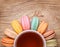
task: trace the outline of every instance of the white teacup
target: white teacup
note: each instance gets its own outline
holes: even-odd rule
[[[31,47],[32,47],[32,44],[34,45],[35,43],[34,44],[32,43],[30,44],[29,43],[25,43],[26,39],[29,40],[27,39],[27,36],[31,36],[28,38],[33,39],[35,37],[38,42],[39,41],[37,39],[40,38],[42,40],[39,43],[41,42],[41,46],[40,47],[46,47],[46,42],[42,34],[39,33],[38,31],[35,31],[35,30],[26,30],[21,32],[17,37],[15,38],[14,45],[13,45],[14,47],[25,47],[25,46],[23,46],[24,44],[25,43],[25,45],[27,44],[27,45],[31,45]],[[27,47],[30,47],[30,46],[27,46]],[[38,36],[37,38],[36,36]],[[24,37],[26,37],[24,38]],[[31,38],[31,37],[33,37]],[[28,33],[29,33],[29,34]],[[28,35],[27,35],[28,34]],[[35,36],[34,36],[35,35]],[[34,47],[34,46],[33,47]]]

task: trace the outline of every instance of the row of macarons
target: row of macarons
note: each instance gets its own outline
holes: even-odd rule
[[[9,37],[2,38],[2,40],[1,40],[3,45],[8,46],[9,46],[13,45],[14,41],[14,40],[18,34],[24,30],[35,30],[42,34],[44,37],[48,42],[52,40],[51,39],[55,37],[55,32],[52,30],[46,31],[48,27],[48,23],[44,22],[46,21],[41,21],[41,23],[38,17],[36,17],[36,16],[31,19],[27,16],[23,16],[20,18],[20,22],[17,20],[13,20],[11,23],[11,27],[12,25],[13,30],[9,29],[10,28],[6,29],[5,28],[4,34]],[[56,39],[52,39],[55,40],[56,43]]]
[[[53,30],[47,31],[46,31],[48,27],[48,23],[44,21],[41,21],[40,23],[40,19],[37,17],[36,16],[31,19],[31,22],[30,19],[28,16],[23,16],[20,18],[20,22],[16,20],[13,20],[11,23],[12,26],[15,32],[18,34],[24,30],[35,30],[42,34],[45,38],[47,40],[48,40],[54,37],[55,36],[55,32]]]

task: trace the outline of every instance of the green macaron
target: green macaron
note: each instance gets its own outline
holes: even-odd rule
[[[31,30],[37,30],[39,22],[39,18],[35,16],[35,17],[32,18],[31,23]]]

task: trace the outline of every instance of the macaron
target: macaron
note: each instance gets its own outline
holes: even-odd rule
[[[47,40],[49,40],[55,37],[55,33],[53,33],[53,34],[45,38]]]
[[[14,44],[10,44],[4,43],[2,41],[2,45],[4,45],[6,47],[12,47],[13,45]]]
[[[42,21],[39,26],[37,30],[39,32],[42,34],[45,32],[46,32],[48,25],[48,23],[47,23],[43,21]]]
[[[35,16],[35,17],[32,18],[31,23],[31,30],[37,30],[39,22],[39,18]]]
[[[5,37],[3,38],[2,38],[1,42],[9,44],[13,44],[14,43],[14,39],[8,38],[9,37]]]
[[[14,20],[11,22],[12,27],[18,35],[20,32],[22,32],[22,27],[21,23],[18,22],[20,21]]]
[[[50,47],[48,46],[53,47],[57,46],[57,42],[56,39],[52,39],[47,41],[46,42],[47,47]]]
[[[5,28],[4,34],[9,37],[15,39],[17,35],[17,33],[12,30],[8,28],[6,30]]]
[[[29,30],[30,28],[30,20],[28,16],[22,16],[20,20],[21,20],[21,25],[22,23],[23,30]]]
[[[46,32],[42,35],[45,37],[47,37],[55,33],[53,30],[50,30]]]

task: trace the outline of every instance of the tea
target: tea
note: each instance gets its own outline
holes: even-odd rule
[[[43,47],[43,41],[41,37],[37,34],[33,32],[27,32],[23,34],[19,36],[19,37],[16,42],[16,47]]]

